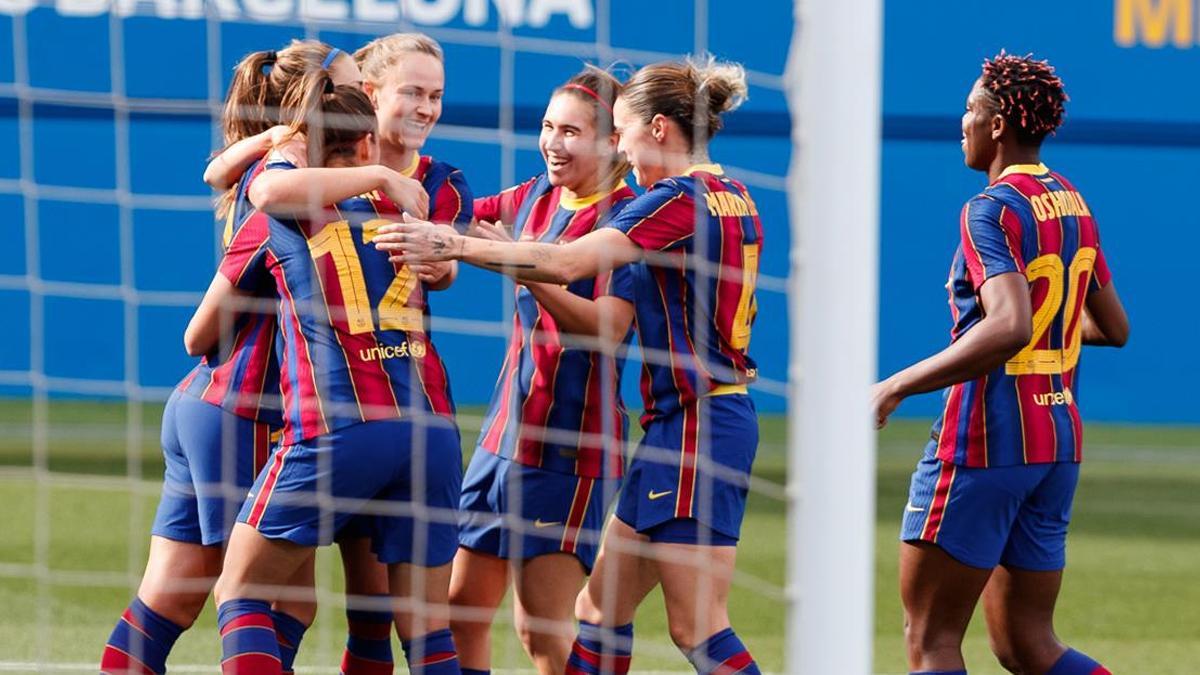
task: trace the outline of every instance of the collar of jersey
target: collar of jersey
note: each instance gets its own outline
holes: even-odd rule
[[[568,197],[564,194],[560,192],[560,198],[559,203],[560,207],[568,210],[577,211],[592,205],[622,188],[626,187],[626,183],[623,179],[609,191],[599,192],[583,197]]]
[[[703,172],[715,175],[723,175],[723,169],[720,164],[712,163],[702,163],[691,166],[683,172],[683,175],[690,175],[697,172]]]
[[[415,173],[420,163],[421,157],[420,152],[414,153],[414,157],[409,166],[400,171],[401,174],[406,177],[412,177]]]
[[[1011,165],[1005,168],[997,178],[997,180],[1011,174],[1016,174],[1043,175],[1049,173],[1048,167],[1043,163],[1037,164],[1021,164]]]

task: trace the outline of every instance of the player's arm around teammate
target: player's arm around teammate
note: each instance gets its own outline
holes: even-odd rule
[[[575,599],[596,558],[603,522],[620,483],[627,417],[620,399],[621,344],[629,339],[633,313],[632,277],[628,268],[563,285],[527,282],[517,286],[511,339],[464,483],[460,537],[451,584],[452,628],[466,674],[477,675],[490,669],[490,630],[495,611],[511,583],[514,593],[514,627],[539,673],[562,674],[570,655]],[[539,146],[547,171],[517,186],[477,201],[474,235],[497,240],[571,241],[603,226],[635,196],[623,179],[629,167],[618,158],[611,109],[620,85],[609,73],[589,67],[553,92],[544,114]],[[513,231],[495,222],[502,217],[512,223]]]
[[[901,536],[900,578],[909,662],[914,671],[966,673],[960,645],[979,597],[983,596],[991,646],[1003,666],[1013,672],[1061,675],[1101,675],[1109,672],[1092,659],[1061,644],[1053,629],[1053,614],[1065,564],[1065,538],[1082,450],[1082,424],[1075,402],[1075,373],[1082,343],[1124,345],[1129,324],[1110,276],[1089,206],[1065,178],[1040,164],[1040,144],[1061,124],[1065,92],[1048,63],[1002,54],[986,63],[968,98],[962,125],[965,164],[988,175],[989,187],[962,210],[961,245],[954,259],[949,286],[955,324],[951,346],[875,385],[872,398],[879,427],[906,396],[946,388],[945,409],[913,478]]]
[[[101,671],[114,673],[132,669],[162,672],[176,636],[193,623],[221,570],[223,549],[237,509],[231,508],[269,457],[274,433],[282,424],[277,404],[279,378],[273,350],[274,311],[261,308],[275,297],[274,287],[253,289],[245,312],[227,312],[224,327],[217,310],[211,313],[211,331],[189,331],[185,341],[189,354],[206,357],[178,386],[164,410],[162,441],[167,467],[162,495],[152,531],[150,554],[137,596],[113,630],[102,657]],[[321,69],[333,48],[317,41],[295,41],[282,50],[251,53],[239,63],[227,97],[223,126],[225,141],[231,146],[255,145],[278,134],[279,103],[308,70]],[[272,618],[288,650],[283,654],[286,671],[306,625],[312,621],[311,580],[302,569],[292,583],[302,596],[284,599],[273,608]],[[250,209],[245,196],[244,166],[225,165],[226,170],[237,172],[220,187],[230,188],[219,204],[219,217],[226,219],[226,245],[240,230]],[[344,82],[360,78],[353,63],[334,70],[335,79]]]
[[[408,223],[384,229],[378,243],[402,260],[457,259],[506,272],[520,279],[565,283],[632,262],[636,264],[636,318],[645,358],[645,437],[630,463],[614,519],[608,527],[597,565],[575,607],[581,624],[567,672],[628,672],[635,610],[650,589],[662,584],[671,638],[699,672],[759,672],[728,620],[727,604],[747,492],[747,480],[757,445],[757,418],[744,386],[757,375],[747,350],[754,311],[754,283],[762,242],[761,222],[747,189],[708,161],[707,142],[721,126],[721,114],[739,105],[747,90],[741,67],[707,60],[659,64],[640,69],[624,87],[613,110],[620,145],[640,185],[650,188],[604,228],[565,245],[530,242],[509,243],[450,236],[425,224]],[[698,315],[696,306],[715,308],[710,316]]]

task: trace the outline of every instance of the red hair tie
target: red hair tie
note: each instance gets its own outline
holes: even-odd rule
[[[594,90],[584,85],[576,83],[568,83],[561,88],[566,89],[572,89],[581,91],[593,98],[603,106],[612,116],[613,110],[611,105],[600,97]]]

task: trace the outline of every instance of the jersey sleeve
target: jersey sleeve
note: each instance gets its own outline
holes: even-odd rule
[[[219,266],[219,272],[237,288],[244,291],[252,291],[260,284],[266,271],[265,263],[269,228],[269,220],[265,214],[258,213],[248,218],[234,234],[223,256]]]
[[[449,174],[436,193],[435,203],[430,206],[430,221],[437,223],[450,224],[460,233],[465,233],[473,219],[474,207],[474,202],[470,188],[462,172],[456,169]]]
[[[976,291],[986,280],[1003,273],[1015,272],[1024,273],[1024,259],[1017,253],[1021,250],[1019,217],[1000,202],[990,197],[978,196],[969,201],[962,211],[960,224],[962,247],[969,276]]]
[[[682,187],[668,181],[657,184],[632,202],[610,221],[608,225],[621,231],[640,247],[647,250],[671,250],[683,245],[694,235],[696,214],[693,200]]]
[[[533,187],[537,180],[536,176],[525,182],[507,189],[497,194],[475,199],[473,203],[473,216],[475,220],[491,222],[502,222],[508,225],[512,224],[525,198]]]
[[[635,302],[633,273],[631,265],[624,265],[609,272],[598,296],[609,296],[616,297],[631,303]]]

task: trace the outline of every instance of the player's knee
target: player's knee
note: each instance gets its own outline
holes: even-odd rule
[[[570,640],[562,630],[555,630],[554,626],[546,625],[546,619],[539,622],[523,619],[517,621],[515,628],[521,643],[531,658],[536,660],[564,654],[570,650]]]
[[[578,620],[594,624],[600,624],[603,620],[603,615],[600,609],[593,600],[589,592],[589,589],[585,586],[577,596],[575,606],[575,615]]]
[[[905,640],[910,654],[929,655],[944,652],[954,652],[960,650],[963,636],[961,632],[928,622],[908,618],[905,623]]]
[[[190,628],[203,609],[204,604],[207,598],[207,593],[189,593],[149,592],[145,589],[139,589],[138,598],[148,607],[161,616],[184,629]]]
[[[1020,663],[1015,654],[1010,643],[1006,642],[1002,643],[995,640],[990,640],[990,646],[991,650],[1002,668],[1011,673],[1018,674],[1023,673]]]
[[[690,653],[698,645],[709,636],[707,635],[698,635],[694,621],[679,620],[668,617],[668,633],[674,645],[686,655]]]

